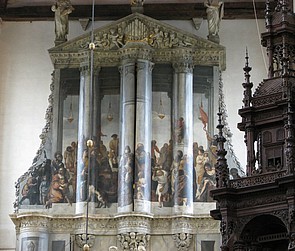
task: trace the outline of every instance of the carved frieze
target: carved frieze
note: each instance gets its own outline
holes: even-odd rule
[[[179,233],[177,232],[183,231],[190,232],[188,233],[194,232],[195,227],[194,222],[194,221],[189,218],[181,217],[179,218],[177,218],[172,221],[172,231],[175,233]]]
[[[252,198],[242,200],[244,201],[238,202],[237,203],[237,208],[246,208],[259,206],[272,204],[273,203],[283,202],[287,199],[281,194],[264,194],[264,196],[263,197],[259,196]]]
[[[20,229],[23,231],[25,231],[30,229],[36,231],[48,231],[50,225],[49,220],[48,218],[42,217],[34,216],[32,217],[24,217],[20,223]]]
[[[145,233],[149,233],[150,231],[150,219],[149,217],[137,216],[126,216],[122,217],[118,217],[117,219],[117,223],[118,231],[120,233],[130,232],[135,231]]]
[[[256,122],[259,122],[265,120],[270,120],[275,118],[282,119],[282,114],[284,113],[283,110],[279,109],[278,110],[274,110],[267,112],[269,111],[263,111],[263,113],[258,113],[254,115],[254,118]]]
[[[259,106],[263,106],[269,104],[274,104],[274,103],[282,100],[282,93],[278,93],[276,94],[270,95],[262,97],[257,98],[253,98],[252,101],[253,106],[257,107]]]
[[[286,172],[284,171],[279,171],[281,172],[268,173],[260,175],[247,177],[230,181],[230,186],[233,188],[243,188],[256,185],[271,183],[275,182],[275,180],[282,177],[286,175]]]

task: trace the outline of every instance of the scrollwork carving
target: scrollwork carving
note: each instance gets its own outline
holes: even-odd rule
[[[235,232],[237,224],[232,220],[227,220],[223,219],[220,223],[220,230],[222,237],[222,245],[226,246],[228,241],[231,237],[234,232]]]

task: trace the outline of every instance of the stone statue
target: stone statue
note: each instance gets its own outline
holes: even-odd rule
[[[137,12],[142,14],[143,12],[143,8],[144,0],[130,0],[131,9],[132,13],[136,13]]]
[[[218,35],[220,22],[223,16],[224,12],[224,5],[223,1],[217,0],[205,0],[205,4],[204,2],[205,7],[207,7],[206,11],[207,15],[208,26],[209,36],[208,35],[209,40],[213,40],[209,38],[212,38],[217,37],[218,39],[218,41],[214,41],[219,43],[219,37]]]
[[[131,0],[130,3],[132,7],[138,7],[143,6],[144,2],[144,0]]]
[[[74,10],[73,6],[71,4],[70,0],[57,0],[57,1],[51,8],[51,9],[55,14],[55,26],[56,42],[63,42],[67,40],[68,28],[69,23],[68,19],[68,15]]]

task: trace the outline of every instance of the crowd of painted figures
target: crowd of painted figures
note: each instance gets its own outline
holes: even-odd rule
[[[48,208],[52,207],[52,203],[67,203],[71,204],[80,201],[91,201],[96,202],[97,207],[106,207],[113,203],[118,202],[119,206],[125,205],[132,202],[132,198],[137,199],[146,199],[144,190],[148,182],[144,168],[151,165],[151,197],[151,201],[158,202],[159,207],[168,206],[173,206],[177,200],[177,204],[184,205],[187,203],[187,196],[184,194],[188,193],[186,183],[188,174],[185,170],[185,163],[187,163],[187,157],[180,149],[173,157],[173,141],[171,140],[159,148],[157,144],[156,140],[152,140],[150,153],[144,150],[144,145],[140,143],[136,146],[134,155],[129,146],[125,147],[123,155],[119,156],[118,148],[119,146],[119,139],[117,135],[113,134],[107,148],[101,140],[97,147],[86,147],[82,157],[81,162],[77,161],[77,146],[76,142],[72,142],[70,146],[67,146],[63,154],[60,152],[55,153],[53,160],[45,158],[44,162],[35,168],[25,180],[21,188],[20,205],[43,205]],[[214,144],[207,150],[196,142],[193,145],[193,169],[191,173],[193,182],[192,192],[193,196],[193,201],[209,202],[213,200],[208,193],[215,187],[215,170],[214,165],[216,161],[216,148]],[[125,185],[130,184],[131,189],[119,189],[119,193],[128,193],[119,196],[123,202],[118,200],[118,186],[122,186],[122,181]],[[120,173],[121,177],[118,185],[118,169],[122,169]],[[77,170],[77,164],[82,167]],[[89,162],[91,167],[89,172]],[[181,198],[174,198],[178,196]]]

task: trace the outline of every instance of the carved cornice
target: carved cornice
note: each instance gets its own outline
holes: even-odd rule
[[[132,48],[128,48],[128,50],[121,51],[94,51],[94,61],[95,65],[104,66],[119,66],[122,60],[145,59],[151,61],[155,63],[170,63],[176,60],[175,56],[175,52],[173,49],[165,50],[156,50],[151,53],[151,51],[147,49]],[[79,68],[81,64],[87,60],[87,52],[57,52],[52,52],[50,55],[55,68]],[[202,50],[192,51],[192,57],[191,61],[192,65],[219,66],[223,71],[225,68],[224,62],[220,62],[225,58],[225,52],[217,50],[207,50],[206,49]]]
[[[123,234],[131,232],[136,232],[144,234],[161,234],[159,233],[174,234],[184,232],[192,234],[203,233],[219,233],[219,221],[216,221],[209,216],[205,217],[190,216],[188,217],[180,216],[154,217],[149,215],[145,215],[129,214],[131,215],[119,216],[111,216],[91,215],[88,222],[89,234],[96,235],[111,235]],[[52,233],[62,233],[81,234],[85,233],[86,225],[86,216],[80,216],[71,215],[65,216],[57,216],[38,213],[27,213],[25,214],[11,214],[10,217],[14,223],[17,231],[21,232],[26,231],[42,231]]]

